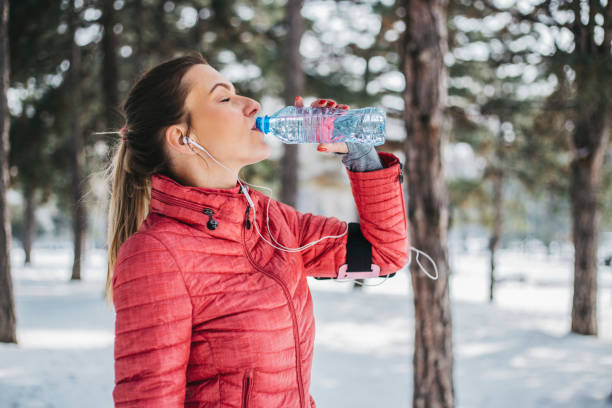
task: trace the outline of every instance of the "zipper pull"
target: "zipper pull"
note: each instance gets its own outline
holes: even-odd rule
[[[218,224],[217,220],[213,219],[214,210],[213,212],[213,210],[209,208],[205,208],[202,212],[210,217],[208,222],[207,224],[207,228],[211,230],[215,230],[218,226]]]
[[[246,222],[245,220],[246,228],[250,230],[251,224],[249,217],[250,209],[252,207],[248,206],[247,205],[246,212]]]

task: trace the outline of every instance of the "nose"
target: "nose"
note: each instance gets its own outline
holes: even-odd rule
[[[248,102],[246,105],[245,110],[248,117],[254,116],[259,112],[261,108],[260,104],[256,101],[250,98],[248,98]]]

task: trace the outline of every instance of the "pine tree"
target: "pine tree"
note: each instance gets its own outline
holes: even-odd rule
[[[406,27],[401,43],[401,68],[406,80],[404,95],[406,136],[405,149],[408,176],[410,235],[413,246],[429,254],[436,263],[439,276],[435,282],[420,272],[416,262],[411,263],[411,275],[414,295],[415,315],[414,384],[413,407],[453,407],[455,403],[453,379],[452,324],[449,291],[450,271],[448,261],[447,239],[448,227],[448,201],[442,166],[442,148],[448,137],[444,116],[447,99],[446,81],[447,75],[444,59],[447,49],[447,33],[446,24],[447,2],[443,0],[432,2],[417,0],[403,0],[402,5],[406,14],[404,19]]]
[[[9,163],[13,171],[8,185],[21,191],[25,202],[23,219],[25,228],[14,231],[16,237],[22,241],[25,254],[25,264],[30,263],[32,246],[37,228],[34,215],[37,207],[49,200],[57,173],[49,155],[54,143],[51,129],[57,121],[58,95],[55,82],[61,70],[62,54],[50,52],[61,47],[61,41],[56,34],[61,17],[61,11],[58,4],[48,3],[41,5],[34,2],[13,2],[10,13],[9,38],[11,45],[11,64],[13,71],[11,78],[12,87],[28,90],[28,96],[20,101],[22,108],[11,120]],[[38,13],[31,13],[34,7],[39,7]]]
[[[7,93],[9,85],[9,75],[10,71],[9,58],[8,28],[9,20],[9,0],[0,0],[0,76],[2,87],[2,92],[0,96],[0,342],[17,343],[16,332],[16,321],[15,304],[11,271],[11,228],[6,197],[8,186],[8,178],[9,133],[10,121],[7,100]]]
[[[549,110],[554,108],[567,119],[563,122],[563,128],[571,128],[571,136],[567,141],[571,155],[570,170],[570,196],[572,220],[572,237],[574,245],[574,282],[571,331],[580,334],[597,335],[597,254],[601,216],[601,201],[600,192],[602,177],[602,166],[605,159],[610,136],[612,106],[612,7],[610,0],[605,4],[598,0],[553,2],[545,1],[533,6],[528,11],[513,7],[501,9],[491,1],[487,0],[484,4],[492,11],[509,13],[518,22],[537,24],[545,27],[553,34],[554,48],[550,55],[543,56],[542,60],[549,73],[556,76],[559,89],[565,97],[558,100],[559,92],[546,103]],[[561,32],[569,35],[570,40],[564,42],[562,37],[555,35]],[[560,134],[564,133],[563,129],[557,128]]]
[[[67,11],[68,29],[68,34],[70,41],[70,68],[68,72],[67,84],[70,89],[70,149],[71,187],[72,199],[71,203],[72,217],[73,243],[74,247],[71,280],[81,280],[81,262],[84,250],[86,227],[86,207],[84,201],[84,175],[85,159],[83,130],[81,115],[82,94],[81,89],[81,60],[82,56],[80,47],[76,42],[75,34],[80,22],[80,9],[76,8],[73,2],[70,2],[70,6]]]
[[[533,89],[551,88],[547,72],[533,64],[540,56],[537,46],[540,33],[530,24],[521,24],[510,20],[501,13],[492,13],[484,8],[479,1],[463,0],[451,4],[449,18],[451,55],[449,59],[450,84],[449,89],[451,100],[449,112],[454,120],[452,133],[454,141],[468,143],[479,158],[484,159],[486,165],[480,179],[468,190],[461,188],[461,183],[451,190],[452,201],[466,201],[460,194],[472,194],[471,207],[478,207],[480,216],[478,222],[489,227],[491,231],[488,247],[490,254],[489,300],[493,301],[496,280],[496,253],[503,235],[503,221],[510,206],[505,205],[504,190],[518,182],[533,195],[546,191],[552,192],[553,183],[565,179],[560,159],[559,149],[550,144],[551,137],[533,137],[533,127],[546,95],[535,93]]]

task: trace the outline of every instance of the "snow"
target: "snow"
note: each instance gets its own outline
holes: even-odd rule
[[[572,259],[556,253],[549,257],[539,251],[504,250],[499,253],[499,276],[505,280],[497,286],[495,304],[488,304],[488,258],[486,253],[473,250],[462,252],[451,250],[451,296],[453,325],[454,383],[458,408],[603,407],[612,387],[612,269],[600,266],[599,293],[599,337],[569,335],[571,303]],[[13,251],[13,276],[18,318],[18,345],[0,344],[0,407],[112,407],[114,314],[102,298],[105,279],[105,252],[90,248],[85,259],[82,282],[70,282],[71,251],[68,245],[52,248],[35,247],[32,266],[23,267],[23,252],[16,246]],[[411,283],[405,270],[380,285],[364,287],[359,293],[352,290],[352,284],[309,278],[316,317],[316,339],[311,391],[319,408],[336,407],[406,407],[411,405],[413,336],[414,325]]]

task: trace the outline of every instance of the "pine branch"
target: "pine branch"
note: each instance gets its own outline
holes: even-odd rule
[[[514,7],[506,8],[501,8],[496,5],[493,0],[483,0],[485,7],[494,12],[501,13],[509,13],[516,22],[528,21],[532,23],[536,23],[545,25],[549,27],[572,28],[572,24],[568,23],[560,23],[555,20],[552,14],[551,5],[551,0],[546,0],[534,6],[534,10],[529,13],[522,13]]]

